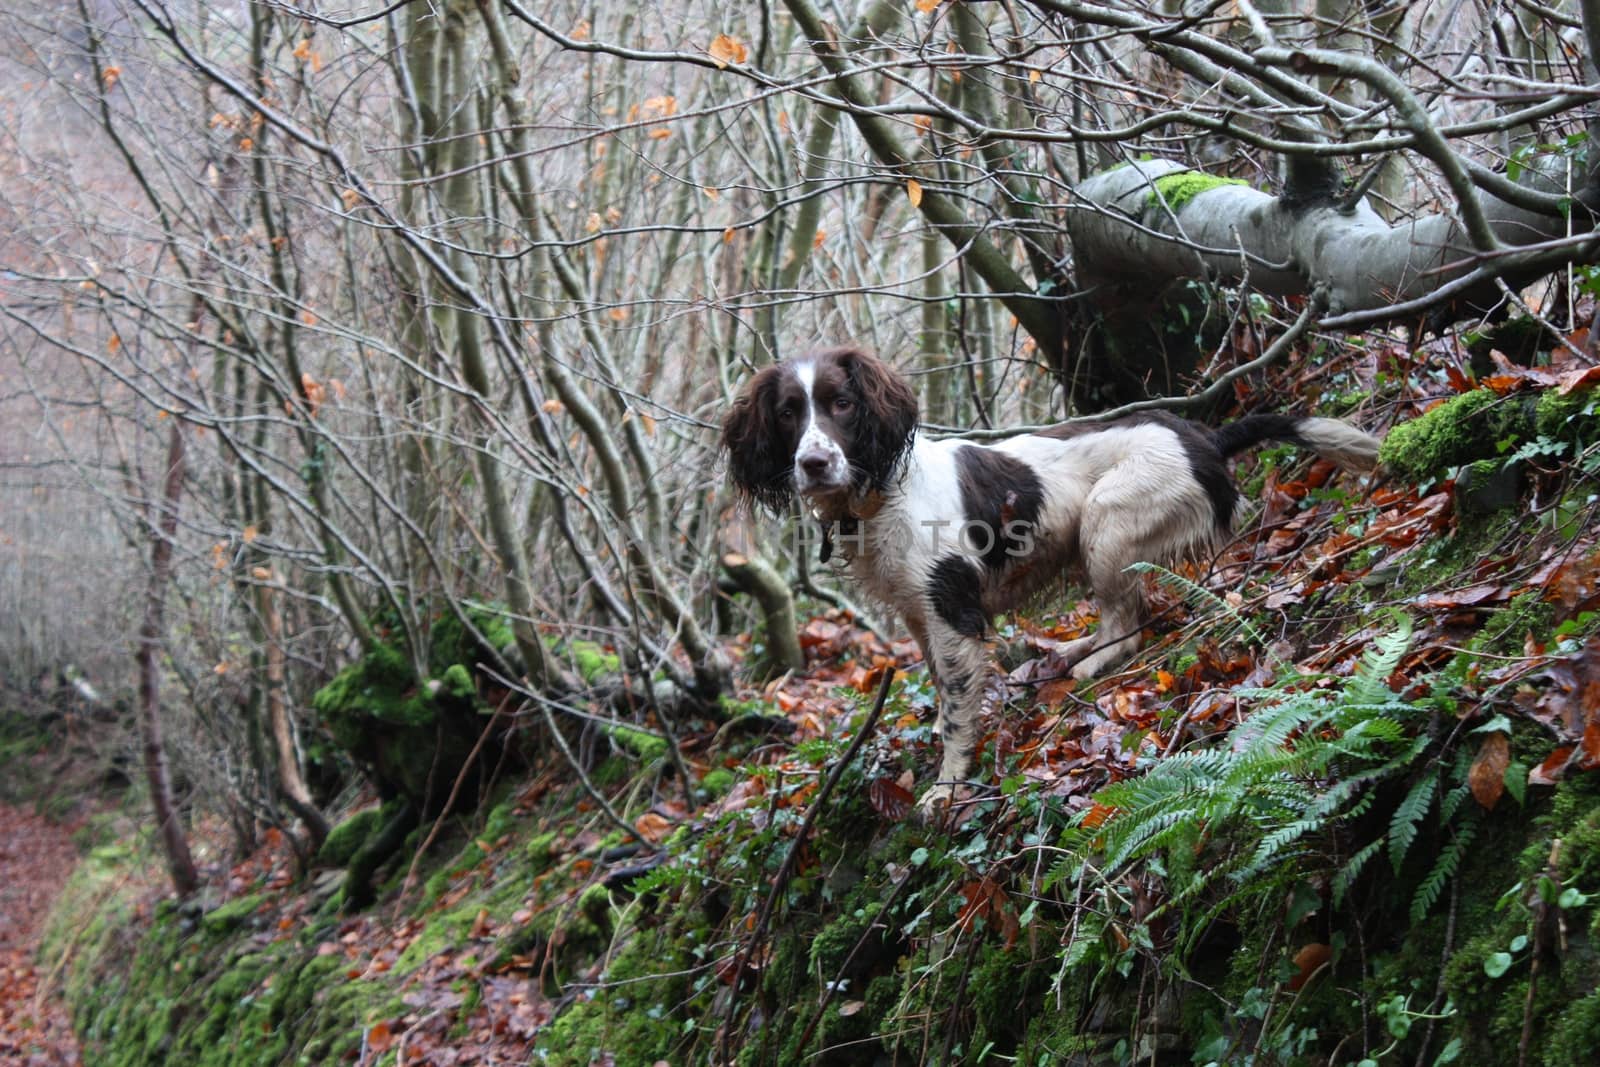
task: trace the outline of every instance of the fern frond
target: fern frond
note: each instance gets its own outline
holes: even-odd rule
[[[1470,787],[1464,783],[1446,793],[1440,800],[1439,818],[1440,822],[1446,823],[1452,820],[1464,801],[1470,794]]]
[[[1444,886],[1459,868],[1467,847],[1475,837],[1476,825],[1469,821],[1460,828],[1449,843],[1440,853],[1432,868],[1418,887],[1411,904],[1410,915],[1413,923],[1420,923],[1442,893]]]
[[[1438,770],[1430,770],[1416,781],[1395,810],[1391,818],[1389,833],[1390,857],[1392,868],[1398,872],[1408,851],[1418,832],[1418,823],[1431,807],[1438,782]]]
[[[1384,843],[1384,838],[1380,836],[1356,852],[1333,879],[1332,887],[1333,893],[1333,903],[1337,906],[1342,905],[1347,892],[1365,866],[1380,850]]]
[[[1375,637],[1353,676],[1346,692],[1348,701],[1353,704],[1391,702],[1396,698],[1386,681],[1399,665],[1411,641],[1413,629],[1410,617],[1397,612],[1395,630]]]
[[[1200,585],[1164,567],[1146,562],[1137,562],[1126,568],[1136,573],[1152,575],[1157,583],[1196,605],[1202,605],[1227,618],[1245,633],[1252,643],[1264,649],[1269,648],[1269,643],[1257,629],[1226,600]]]

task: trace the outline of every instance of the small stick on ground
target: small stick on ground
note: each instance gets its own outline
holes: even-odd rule
[[[841,759],[837,762],[812,801],[775,877],[771,890],[759,909],[749,941],[735,955],[731,990],[721,1038],[721,1059],[726,1062],[729,1057],[729,1042],[739,986],[745,968],[763,939],[778,899],[793,873],[813,825],[839,780],[873,733],[887,700],[896,671],[892,667],[887,669],[872,709]]]

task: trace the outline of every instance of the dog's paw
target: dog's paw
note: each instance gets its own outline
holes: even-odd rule
[[[1125,657],[1125,653],[1120,648],[1110,647],[1097,652],[1078,662],[1070,671],[1072,678],[1077,681],[1087,681],[1098,677],[1108,670],[1117,666]]]
[[[1085,637],[1070,640],[1054,645],[1051,649],[1052,653],[1062,662],[1071,663],[1093,652],[1098,636],[1092,634]]]
[[[922,823],[931,825],[939,823],[948,815],[956,795],[954,786],[949,784],[936,784],[927,790],[918,802],[916,810],[916,818]]]

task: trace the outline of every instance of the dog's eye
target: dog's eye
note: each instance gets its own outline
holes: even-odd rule
[[[833,411],[843,413],[852,409],[854,405],[853,401],[849,397],[841,395],[833,400]]]
[[[792,422],[796,417],[796,409],[791,406],[787,406],[780,409],[778,416],[781,421],[788,422]]]

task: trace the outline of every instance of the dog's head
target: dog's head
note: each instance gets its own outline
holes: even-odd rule
[[[774,511],[781,511],[797,493],[819,503],[885,488],[912,442],[917,416],[916,400],[908,384],[884,362],[857,349],[846,347],[820,351],[765,368],[752,379],[725,419],[721,444],[730,456],[730,474],[742,496]]]

